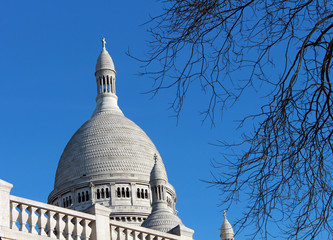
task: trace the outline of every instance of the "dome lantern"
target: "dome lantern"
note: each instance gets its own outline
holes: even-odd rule
[[[97,107],[94,113],[94,115],[100,112],[111,111],[117,112],[121,114],[122,113],[118,106],[118,98],[116,95],[116,83],[115,85],[116,77],[116,73],[113,61],[110,55],[106,49],[106,42],[105,38],[102,38],[102,50],[97,60],[95,71],[96,82],[97,86],[97,96],[96,100],[97,104]]]

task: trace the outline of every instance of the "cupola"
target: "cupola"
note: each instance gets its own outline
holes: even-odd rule
[[[233,229],[231,225],[227,219],[227,215],[225,210],[223,214],[224,216],[224,220],[221,227],[221,231],[220,234],[221,240],[234,240],[234,233]]]

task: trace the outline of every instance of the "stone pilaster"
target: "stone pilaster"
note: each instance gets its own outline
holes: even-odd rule
[[[10,227],[10,192],[13,186],[13,185],[7,182],[0,179],[0,207],[1,211],[0,218],[0,226],[3,227]]]

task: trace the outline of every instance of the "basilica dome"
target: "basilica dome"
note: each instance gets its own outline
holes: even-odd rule
[[[140,225],[152,211],[151,200],[150,176],[154,166],[156,157],[162,159],[153,143],[143,130],[132,121],[124,116],[118,105],[118,99],[115,89],[116,73],[112,59],[105,47],[105,40],[103,39],[103,48],[97,60],[95,76],[97,88],[96,108],[91,118],[80,127],[67,144],[59,161],[55,179],[54,190],[49,194],[48,202],[52,204],[86,212],[93,204],[99,204],[111,209],[110,219],[124,221]],[[166,196],[168,200],[170,211],[175,212],[176,195],[173,186],[166,182]],[[167,176],[164,164],[161,159],[160,171],[167,181]]]
[[[73,136],[67,145],[60,159],[55,179],[55,189],[65,188],[93,180],[120,179],[129,178],[134,180],[149,182],[150,177],[150,173],[154,165],[154,154],[158,152],[153,143],[141,128],[122,114],[116,114],[112,112],[105,112],[96,114],[84,124],[79,129]],[[164,166],[162,171],[166,174]]]

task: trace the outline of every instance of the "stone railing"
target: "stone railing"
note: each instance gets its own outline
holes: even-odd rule
[[[51,239],[74,240],[192,240],[193,230],[189,230],[179,225],[175,230],[174,234],[166,233],[128,224],[126,223],[110,220],[110,209],[98,204],[94,205],[89,209],[85,213],[56,206],[35,201],[10,195],[10,192],[13,185],[0,179],[0,240],[47,240]]]
[[[171,234],[161,232],[141,227],[126,224],[112,220],[110,220],[111,240],[178,240],[183,239],[179,236],[178,236]]]
[[[56,239],[72,239],[89,240],[92,233],[92,226],[95,220],[95,216],[93,215],[67,209],[22,198],[10,195],[10,229],[17,231],[34,234],[35,235],[45,236]]]

